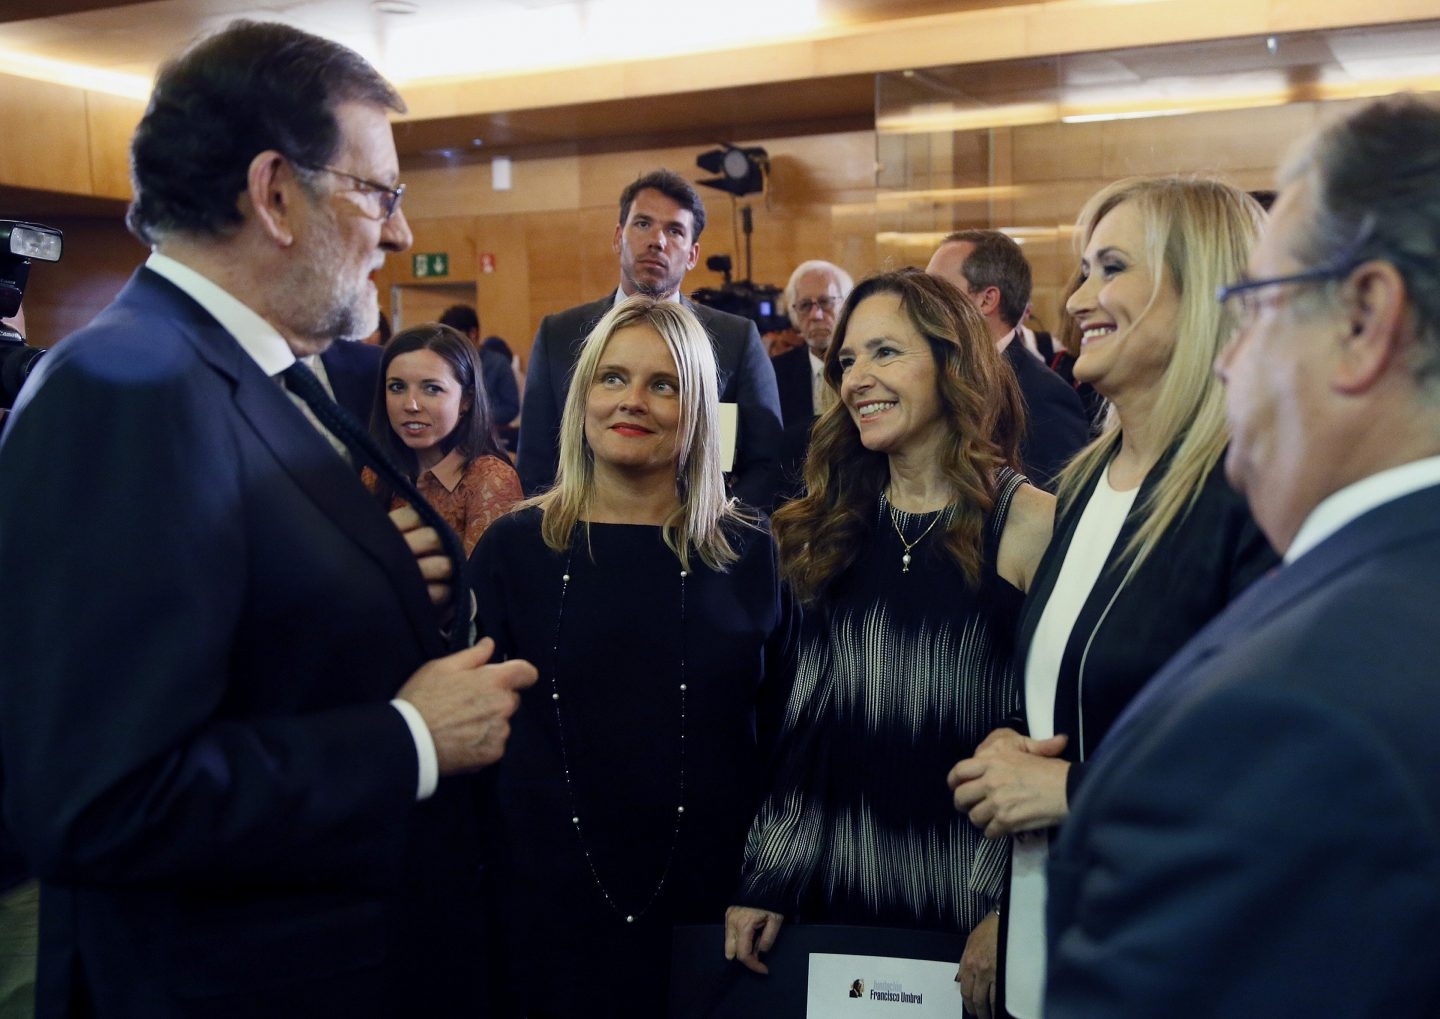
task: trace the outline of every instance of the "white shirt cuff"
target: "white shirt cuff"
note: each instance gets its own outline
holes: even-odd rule
[[[416,800],[421,802],[434,794],[438,784],[438,759],[433,739],[418,709],[407,701],[397,698],[390,702],[400,713],[409,727],[416,748],[418,763],[418,784]]]

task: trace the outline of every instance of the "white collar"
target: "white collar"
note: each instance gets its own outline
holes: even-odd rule
[[[623,291],[623,287],[617,287],[617,289],[613,304],[617,305],[631,296],[637,295],[628,295]],[[673,303],[682,303],[682,299],[678,288],[663,299]]]
[[[153,250],[145,264],[147,268],[166,279],[201,306],[228,332],[268,376],[278,375],[296,361],[295,355],[283,337],[260,315],[208,278],[174,258]]]
[[[1440,484],[1440,455],[1422,459],[1384,470],[1353,483],[1328,496],[1313,509],[1302,524],[1284,557],[1286,565],[1293,562],[1349,523],[1370,510],[1416,491]]]

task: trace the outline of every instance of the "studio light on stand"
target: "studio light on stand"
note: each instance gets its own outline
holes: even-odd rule
[[[691,295],[699,303],[751,319],[762,334],[783,329],[789,326],[788,318],[779,311],[779,287],[753,284],[751,275],[753,219],[751,207],[747,204],[738,208],[745,240],[744,278],[736,283],[731,280],[732,261],[729,256],[719,255],[707,259],[707,269],[723,273],[724,281],[720,288],[702,288]],[[763,192],[769,175],[769,159],[765,149],[757,147],[744,148],[727,144],[699,155],[696,162],[701,169],[721,176],[699,180],[698,184],[727,192],[736,198]]]
[[[24,296],[32,261],[57,262],[61,256],[64,235],[59,229],[35,224],[0,219],[0,319],[12,318],[17,314]],[[45,350],[27,345],[17,330],[0,322],[0,408],[11,408],[20,388]]]

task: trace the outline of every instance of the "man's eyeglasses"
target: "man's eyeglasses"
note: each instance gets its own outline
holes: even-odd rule
[[[380,207],[383,214],[383,220],[388,221],[399,206],[407,187],[404,183],[393,186],[367,179],[331,166],[301,163],[295,164],[314,171],[330,173],[350,180],[361,186],[368,193],[375,194],[380,200]]]
[[[797,302],[794,307],[803,316],[809,316],[817,308],[826,313],[833,311],[841,302],[841,298],[833,296],[825,296],[818,299],[805,299]]]
[[[1348,260],[1342,264],[1318,268],[1291,275],[1261,279],[1243,280],[1217,289],[1216,299],[1232,317],[1237,326],[1243,326],[1253,321],[1262,309],[1278,303],[1278,298],[1267,298],[1263,291],[1279,286],[1290,285],[1308,285],[1331,282],[1345,278],[1355,267],[1356,263]]]

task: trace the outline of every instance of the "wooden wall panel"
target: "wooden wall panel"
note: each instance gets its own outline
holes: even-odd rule
[[[497,213],[517,213],[574,208],[579,205],[578,180],[578,163],[575,157],[531,159],[512,163],[512,188],[507,191],[494,191],[491,163],[484,160],[459,164],[453,167],[406,170],[403,175],[407,188],[405,207],[409,216],[418,219]]]
[[[86,93],[73,88],[0,74],[0,137],[6,140],[0,147],[0,181],[10,185],[89,195],[91,189],[91,178],[86,110]]]
[[[400,284],[390,291],[390,306],[388,310],[393,328],[397,331],[413,327],[422,323],[437,321],[446,309],[456,304],[464,303],[474,306],[476,301],[476,292],[473,283],[462,282],[436,283]]]
[[[89,143],[90,170],[93,194],[129,200],[132,195],[130,176],[129,149],[131,138],[145,110],[144,102],[94,92],[85,92]]]
[[[693,180],[703,176],[694,158],[711,146],[688,145],[513,161],[511,192],[494,192],[489,164],[481,159],[452,167],[406,170],[406,211],[416,238],[414,252],[447,251],[451,257],[451,280],[474,284],[484,332],[502,335],[525,361],[542,316],[601,296],[618,285],[618,259],[612,247],[620,193],[636,176],[666,166]],[[723,191],[699,188],[707,209],[707,226],[700,239],[700,262],[684,281],[686,290],[721,285],[721,276],[704,269],[705,258],[721,253],[731,256],[736,280],[745,277],[744,239],[738,210],[746,204],[753,210],[753,279],[782,287],[795,265],[809,258],[829,258],[861,276],[874,265],[874,134],[864,130],[824,135],[732,140],[743,146],[761,145],[771,154],[772,172],[768,193],[735,200]],[[409,255],[390,258],[380,280],[383,286],[414,283]],[[477,272],[476,251],[494,255],[494,273]],[[859,204],[863,214],[837,217],[837,208]]]

